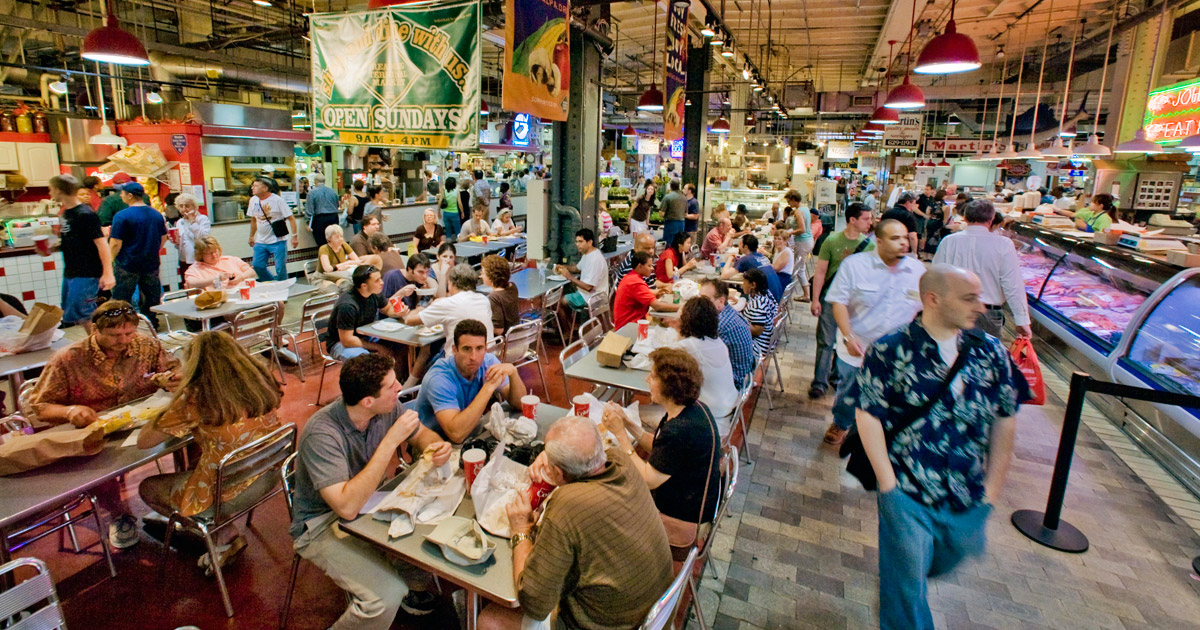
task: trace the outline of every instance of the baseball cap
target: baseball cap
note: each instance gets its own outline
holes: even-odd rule
[[[127,192],[136,197],[141,197],[145,195],[144,187],[138,182],[129,181],[127,182],[118,184],[114,186],[115,189],[120,191]]]
[[[111,180],[111,184],[115,187],[120,184],[131,182],[132,178],[127,174],[123,172],[118,172],[113,176]]]

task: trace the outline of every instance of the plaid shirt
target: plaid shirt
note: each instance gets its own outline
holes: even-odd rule
[[[745,378],[754,369],[754,343],[748,323],[740,313],[731,307],[727,306],[719,314],[718,335],[728,348],[736,386],[740,388]]]

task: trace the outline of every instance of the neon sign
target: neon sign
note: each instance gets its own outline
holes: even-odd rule
[[[1149,94],[1144,124],[1147,139],[1161,143],[1178,141],[1200,132],[1200,80],[1194,80],[1155,90]]]
[[[670,142],[670,157],[676,159],[681,159],[684,154],[684,143],[683,139],[678,139]]]

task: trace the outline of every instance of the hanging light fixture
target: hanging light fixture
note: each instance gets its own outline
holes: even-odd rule
[[[731,44],[727,42],[722,48],[721,55],[726,58],[733,58],[735,55],[733,48]]]
[[[1177,146],[1187,152],[1192,153],[1200,152],[1200,135],[1193,135],[1184,139]]]
[[[96,79],[100,102],[99,107],[103,124],[99,133],[88,138],[88,144],[106,145],[110,145],[122,147],[127,146],[128,143],[126,139],[112,133],[111,129],[107,123],[102,83],[98,71]],[[96,69],[99,70],[98,64]]]
[[[715,28],[712,37],[709,42],[710,45],[719,47],[724,45],[726,39],[721,28]]]
[[[627,138],[632,137],[637,137],[637,131],[633,128],[631,124],[628,124],[626,128],[622,131],[622,136]]]
[[[896,109],[885,107],[881,105],[875,108],[869,122],[881,125],[890,125],[899,123],[899,114]],[[890,68],[885,68],[885,87],[884,94],[890,93]],[[889,40],[889,54],[888,59],[889,67],[892,54],[892,50],[896,40]]]
[[[482,116],[487,116],[490,114],[490,110],[489,106],[487,102],[481,99],[480,114]]]
[[[640,97],[636,108],[641,111],[656,112],[661,112],[664,108],[665,99],[663,93],[656,86],[655,77],[652,76],[652,81],[650,86]],[[657,59],[657,28],[659,8],[657,4],[653,5],[654,17],[654,28],[653,35],[654,41],[652,51],[652,59]]]
[[[727,107],[731,105],[731,102],[728,91],[723,95],[722,104]]]
[[[711,18],[706,18],[704,26],[701,28],[700,33],[703,37],[713,37],[717,34],[713,27]]]
[[[93,30],[85,37],[81,50],[81,57],[91,61],[121,65],[144,66],[150,63],[145,47],[134,35],[120,28],[112,0],[108,0],[105,25]]]
[[[746,126],[754,126],[757,122],[752,112],[747,112],[746,116],[744,121]]]
[[[1073,124],[1066,127],[1058,132],[1058,136],[1065,139],[1074,138],[1078,133],[1076,125]]]
[[[48,89],[55,94],[61,95],[67,93],[68,89],[68,84],[64,77],[59,77],[48,84]]]
[[[1150,141],[1146,139],[1145,127],[1136,131],[1134,139],[1120,144],[1113,149],[1113,153],[1133,153],[1156,154],[1165,152],[1165,148],[1155,142]],[[1150,92],[1153,86],[1153,80],[1154,70],[1157,66],[1158,51],[1161,44],[1162,32],[1166,24],[1167,5],[1164,3],[1162,7],[1159,31],[1156,36],[1155,52],[1148,76],[1146,93]]]
[[[1018,154],[1023,158],[1040,158],[1042,153],[1037,147],[1035,138],[1040,104],[1040,99],[1043,82],[1048,43],[1048,39],[1053,26],[1053,13],[1055,0],[1050,0],[1046,29],[1046,37],[1043,41],[1043,50],[1042,50],[1038,84],[1033,112],[1029,141],[1025,150]],[[1061,34],[1056,36],[1061,40]]]
[[[902,84],[891,90],[888,95],[883,107],[905,110],[922,108],[925,104],[924,94],[920,88],[911,84],[908,70],[912,55],[912,43],[915,33],[915,15],[916,3],[914,1],[908,41],[908,52],[906,59],[905,77]],[[888,59],[888,67],[890,70],[891,58]]]
[[[1022,36],[1020,45],[1021,51],[1021,61],[1018,76],[1018,83],[1016,96],[1013,103],[1012,116],[1009,141],[1006,149],[998,153],[996,157],[1001,160],[1014,159],[1018,157],[1015,141],[1015,129],[1017,117],[1017,110],[1022,93],[1023,79],[1023,73],[1027,50],[1025,45],[1025,39],[1026,32]]]
[[[863,132],[874,135],[881,135],[885,132],[882,126],[874,123],[870,123],[863,128]]]
[[[1107,41],[1103,50],[1105,59],[1103,65],[1101,82],[1092,130],[1093,132],[1084,145],[1075,147],[1074,154],[1080,156],[1108,156],[1112,154],[1112,150],[1100,143],[1099,138],[1096,132],[1101,111],[1107,72],[1108,60],[1111,53],[1111,45],[1114,28],[1118,17],[1115,9],[1113,18],[1110,24]]]
[[[710,126],[710,131],[719,134],[725,134],[730,133],[731,127],[723,112],[719,116]]]
[[[149,90],[145,92],[145,101],[152,104],[161,104],[164,100],[161,94],[159,86],[155,83]]]
[[[912,71],[921,74],[951,74],[977,70],[981,65],[977,48],[970,37],[957,32],[954,17],[956,0],[952,0],[950,15],[943,34],[937,36],[926,45]]]
[[[1069,99],[1069,91],[1072,74],[1074,56],[1078,33],[1086,27],[1086,19],[1080,19],[1082,0],[1078,1],[1076,14],[1081,28],[1073,31],[1069,59],[1061,106],[1059,130],[1053,144],[1042,152],[1044,156],[1054,159],[1068,157],[1072,154],[1071,141],[1075,134],[1074,124],[1069,130],[1065,127],[1066,111]]]

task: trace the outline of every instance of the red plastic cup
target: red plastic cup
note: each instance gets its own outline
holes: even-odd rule
[[[44,235],[38,235],[33,238],[34,243],[37,253],[42,256],[48,256],[52,255],[49,236]]]
[[[523,417],[536,421],[536,414],[540,399],[534,395],[527,395],[521,398],[522,410]]]
[[[485,450],[477,448],[472,448],[463,452],[462,457],[462,465],[467,484],[469,490],[480,469],[485,465],[487,457]]]
[[[388,299],[393,312],[401,312],[404,308],[403,298],[395,296]]]
[[[254,288],[256,285],[256,280],[254,279],[246,279],[245,282],[246,287],[250,288]]]
[[[485,234],[486,235],[482,235],[482,244],[484,245],[488,245],[489,241],[489,236]]]
[[[574,415],[584,417],[588,417],[590,412],[590,401],[586,395],[581,394],[576,396],[572,399]]]
[[[531,481],[529,488],[529,496],[532,509],[537,509],[554,489],[556,487],[546,482],[537,482]]]
[[[248,301],[250,298],[250,291],[249,287],[244,286],[240,288],[240,296],[243,301]]]
[[[644,341],[648,335],[649,323],[649,319],[641,319],[637,321],[637,335],[639,341]]]
[[[176,227],[170,227],[168,233],[168,237],[171,242],[178,244],[179,240],[179,229]]]

